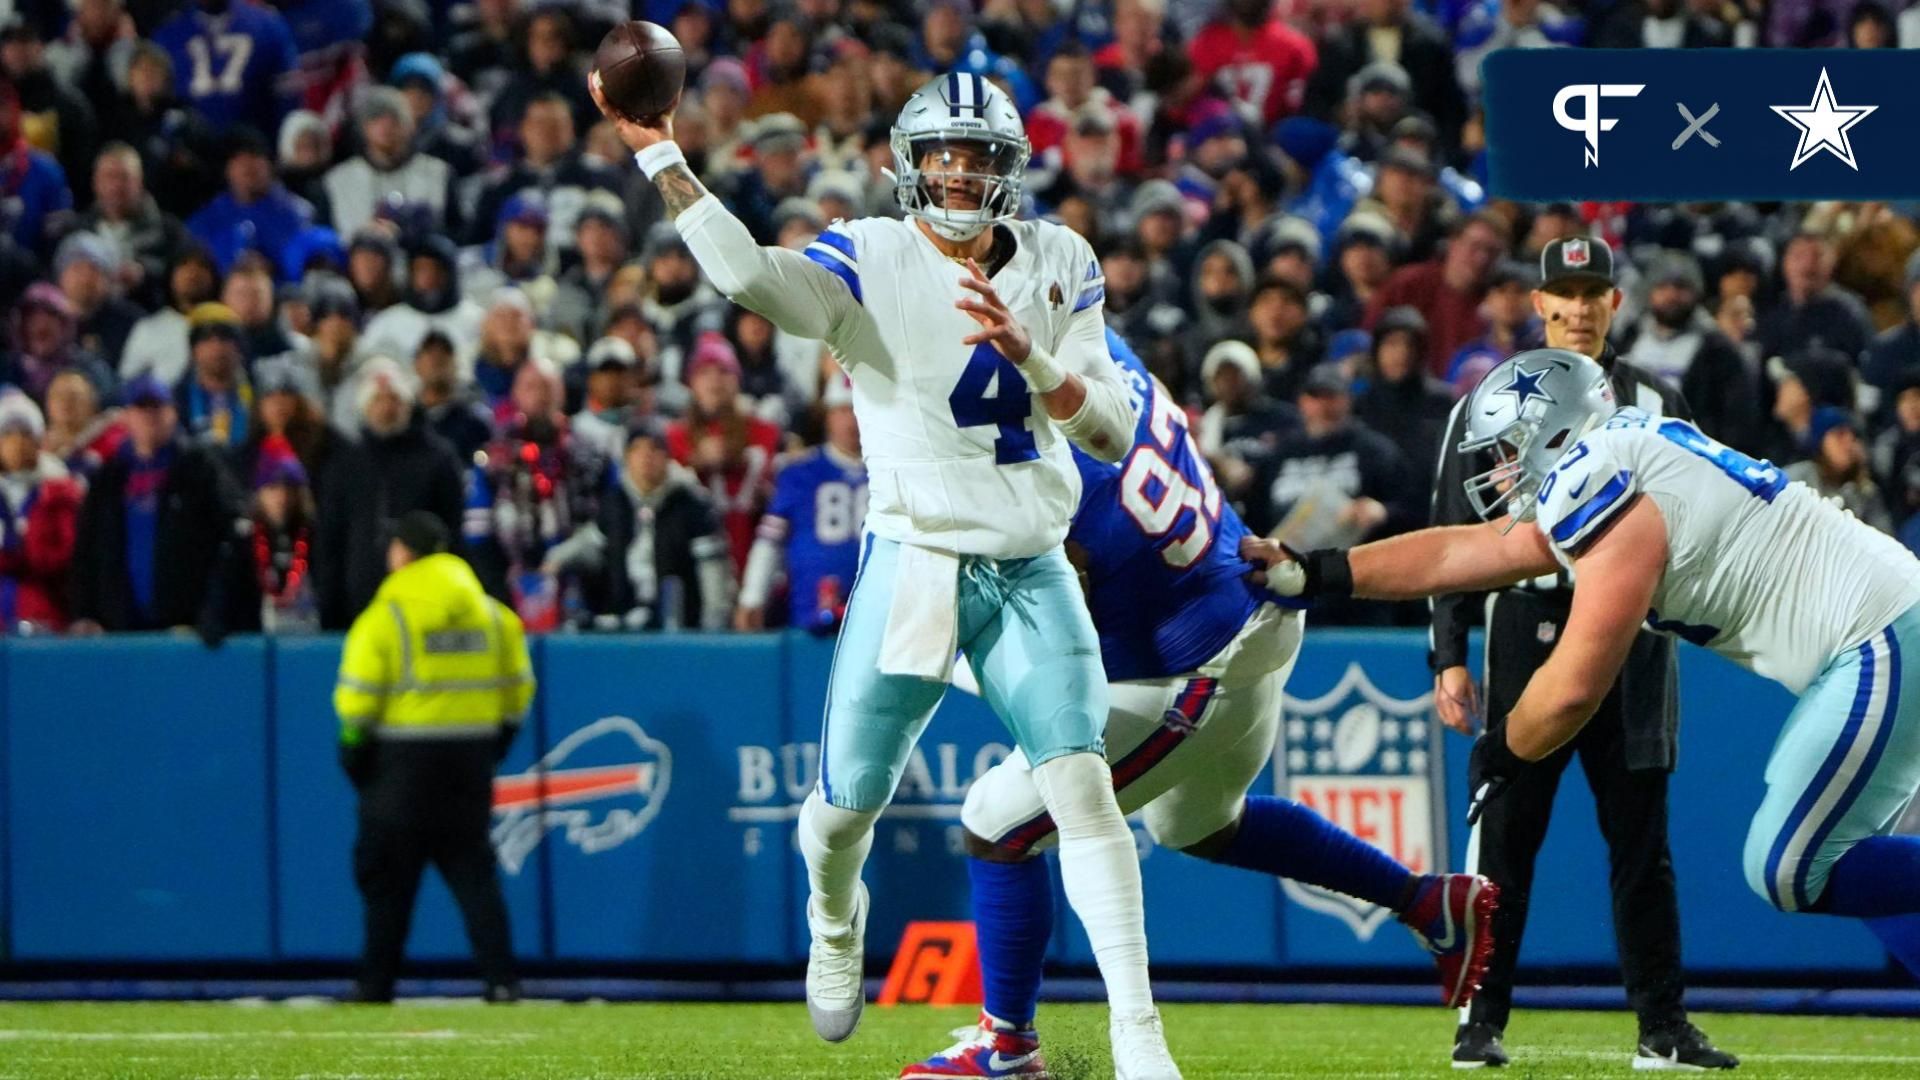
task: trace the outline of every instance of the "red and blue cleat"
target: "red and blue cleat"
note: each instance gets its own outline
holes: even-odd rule
[[[1433,955],[1439,971],[1443,1001],[1448,1008],[1466,1005],[1480,986],[1494,947],[1492,919],[1498,904],[1499,886],[1485,877],[1469,874],[1424,875],[1417,885],[1413,900],[1399,917],[1423,948]]]
[[[940,1080],[953,1077],[1045,1079],[1049,1077],[1039,1047],[1036,1030],[1016,1028],[983,1012],[978,1027],[957,1029],[953,1034],[961,1040],[953,1046],[921,1062],[902,1068],[900,1080]]]

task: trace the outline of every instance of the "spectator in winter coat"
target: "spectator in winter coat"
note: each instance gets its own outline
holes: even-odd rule
[[[480,343],[481,329],[486,313],[482,304],[467,297],[462,290],[457,248],[450,239],[436,235],[419,239],[408,256],[406,298],[371,317],[366,325],[365,338],[368,351],[397,357],[413,355],[429,333],[440,333],[453,345],[463,371],[470,370]]]
[[[750,550],[756,523],[771,491],[774,459],[779,447],[780,429],[748,413],[741,397],[741,370],[735,351],[723,335],[712,333],[703,335],[689,363],[688,380],[693,399],[685,417],[666,429],[667,445],[676,461],[695,470],[722,514],[736,573],[741,569]]]
[[[641,302],[641,314],[658,336],[660,369],[664,379],[675,384],[686,381],[685,363],[691,355],[697,338],[704,332],[722,330],[727,304],[702,278],[689,248],[670,224],[661,226],[649,238],[643,257],[650,289]]]
[[[1393,60],[1408,73],[1412,97],[1434,120],[1446,145],[1458,147],[1467,112],[1465,97],[1456,78],[1453,48],[1445,33],[1424,14],[1412,9],[1411,0],[1358,0],[1355,19],[1327,33],[1319,47],[1319,63],[1308,83],[1304,111],[1321,119],[1334,120],[1347,95],[1348,81],[1365,66],[1379,60]]]
[[[1760,308],[1758,332],[1763,357],[1790,356],[1811,345],[1832,349],[1852,358],[1860,356],[1871,338],[1871,322],[1863,302],[1854,293],[1832,283],[1835,255],[1832,243],[1824,236],[1801,232],[1790,239],[1780,258],[1780,277],[1784,287],[1777,301]]]
[[[623,338],[608,336],[597,341],[588,349],[583,364],[586,382],[582,407],[572,418],[572,432],[579,442],[593,446],[604,461],[617,462],[623,456],[628,432],[637,417],[634,401],[639,388],[640,362],[634,347]]]
[[[1856,419],[1847,409],[1824,405],[1814,410],[1802,443],[1805,459],[1787,467],[1787,478],[1805,483],[1823,497],[1834,500],[1857,518],[1883,532],[1893,533],[1893,524],[1868,467],[1868,456]]]
[[[202,205],[209,190],[219,183],[223,146],[207,121],[175,97],[176,80],[183,84],[191,74],[177,74],[166,51],[148,41],[134,45],[126,73],[126,89],[103,116],[105,137],[131,147],[141,156],[149,187],[164,212],[177,216],[188,216]]]
[[[1773,424],[1769,427],[1763,446],[1765,458],[1776,463],[1788,463],[1799,460],[1807,453],[1808,438],[1815,414],[1821,407],[1832,406],[1851,413],[1857,402],[1857,384],[1851,359],[1837,351],[1816,346],[1808,348],[1789,360],[1771,356],[1767,362],[1767,374],[1774,384]]]
[[[17,391],[0,392],[0,633],[11,635],[18,632],[59,633],[67,627],[69,569],[73,558],[82,491],[58,457],[40,449],[45,427],[38,406]]]
[[[339,235],[349,235],[373,219],[380,204],[391,199],[426,209],[434,231],[452,231],[452,218],[457,207],[452,194],[453,171],[447,162],[416,150],[414,116],[404,94],[390,87],[375,87],[365,91],[355,111],[363,147],[361,154],[336,166],[326,174],[324,184],[333,227]]]
[[[388,83],[406,96],[415,129],[415,146],[421,152],[447,162],[456,177],[476,175],[486,160],[484,141],[477,132],[456,120],[447,97],[447,76],[439,58],[430,52],[414,52],[401,57],[388,74]]]
[[[233,575],[235,629],[278,634],[311,632],[319,629],[319,616],[312,571],[316,509],[307,473],[290,444],[277,436],[266,439],[250,474],[252,492],[245,534],[241,537]]]
[[[537,191],[525,190],[508,199],[502,206],[493,242],[463,253],[462,283],[468,298],[484,303],[501,287],[518,287],[533,304],[536,317],[544,319],[558,286],[554,280],[558,261],[546,240],[552,227],[545,195]]]
[[[72,209],[73,198],[65,171],[52,156],[31,146],[22,132],[22,104],[12,85],[0,80],[0,197],[17,207],[10,211],[12,237],[17,244],[30,251],[43,252],[46,228],[50,216]]]
[[[186,254],[193,242],[181,220],[162,210],[146,188],[142,158],[133,148],[118,142],[108,144],[94,161],[91,170],[92,206],[73,217],[73,227],[94,234],[105,240],[115,260],[110,274],[126,296],[149,310],[166,302],[169,269]]]
[[[234,314],[239,327],[243,352],[249,359],[283,354],[295,348],[295,340],[282,325],[276,310],[276,289],[270,261],[250,252],[239,260],[222,285],[220,301]]]
[[[1413,308],[1402,307],[1386,310],[1373,328],[1368,384],[1355,402],[1354,415],[1395,444],[1401,458],[1411,466],[1437,461],[1447,420],[1454,399],[1446,384],[1428,375],[1424,366],[1426,328],[1424,320]]]
[[[42,449],[61,461],[74,477],[88,479],[113,455],[127,435],[119,408],[100,410],[98,393],[93,383],[77,371],[68,371],[56,376],[49,386],[46,411],[47,427]]]
[[[218,270],[210,254],[194,246],[168,268],[165,276],[169,303],[138,321],[128,335],[117,369],[120,380],[128,381],[142,373],[149,373],[164,384],[171,385],[184,375],[190,360],[188,344],[188,312],[199,305],[217,299],[219,287]]]
[[[1920,507],[1920,502],[1908,503],[1909,494],[1920,495],[1919,491],[1910,488],[1905,479],[1920,460],[1920,365],[1915,365],[1894,381],[1888,389],[1890,423],[1871,443],[1870,462],[1875,478],[1886,498],[1896,524],[1902,523]]]
[[[377,221],[356,232],[348,239],[346,277],[357,298],[364,318],[370,319],[399,303],[402,297],[397,280],[401,252],[388,223]]]
[[[1219,240],[1206,245],[1196,258],[1189,292],[1193,321],[1186,333],[1188,357],[1201,356],[1217,341],[1238,334],[1256,280],[1251,257],[1241,245],[1231,240]]]
[[[61,242],[54,261],[55,281],[75,312],[77,345],[111,366],[117,364],[133,327],[143,315],[140,309],[121,297],[115,277],[116,263],[113,253],[104,240],[90,233],[74,232]]]
[[[560,376],[551,361],[532,356],[516,370],[506,421],[499,436],[475,457],[467,476],[463,540],[476,574],[491,594],[509,604],[531,631],[556,630],[561,620],[560,583],[542,569],[551,550],[593,516],[593,501],[608,466],[594,445],[575,442],[561,408]]]
[[[556,294],[549,310],[549,325],[585,344],[603,332],[609,309],[607,291],[613,275],[627,261],[629,240],[622,205],[610,195],[591,193],[575,219],[577,262],[558,277]]]
[[[1446,368],[1445,379],[1456,398],[1470,391],[1488,370],[1527,346],[1527,342],[1537,340],[1532,295],[1539,276],[1532,265],[1509,259],[1497,263],[1489,275],[1487,292],[1479,310],[1488,332],[1464,345],[1454,353]]]
[[[282,356],[258,362],[254,367],[253,383],[257,396],[246,442],[237,456],[236,476],[257,478],[263,459],[283,449],[294,456],[306,475],[302,485],[317,497],[318,491],[314,481],[324,477],[329,461],[342,437],[331,428],[321,408],[317,377],[295,356]]]
[[[1300,414],[1291,402],[1278,400],[1268,393],[1257,354],[1244,342],[1229,338],[1214,345],[1201,365],[1201,381],[1213,403],[1202,416],[1196,433],[1201,451],[1235,482],[1223,481],[1233,488],[1244,487],[1248,462],[1273,453],[1282,437],[1300,428]]]
[[[581,530],[552,560],[556,571],[575,570],[588,585],[589,604],[597,628],[647,630],[674,628],[723,630],[727,627],[734,594],[735,571],[729,562],[729,540],[711,499],[691,470],[676,462],[668,448],[668,438],[655,428],[642,426],[630,435],[622,467],[602,495],[595,524]]]
[[[0,73],[15,89],[24,115],[34,117],[39,144],[53,148],[64,173],[71,178],[87,176],[100,144],[100,125],[92,105],[70,84],[57,77],[47,64],[40,29],[17,8],[0,26]]]
[[[552,215],[552,228],[571,242],[575,214],[588,191],[603,190],[619,195],[621,175],[583,154],[577,146],[577,132],[587,129],[577,123],[566,98],[550,93],[534,99],[517,120],[522,157],[485,183],[467,230],[468,243],[485,243],[492,240],[507,200],[527,190],[542,196]],[[576,76],[581,95],[585,93],[585,76]],[[597,112],[589,101],[587,108],[597,119]]]
[[[1443,376],[1454,352],[1483,332],[1480,308],[1493,269],[1507,248],[1510,236],[1502,219],[1483,212],[1465,219],[1455,228],[1443,254],[1430,261],[1404,267],[1394,272],[1371,300],[1363,327],[1369,330],[1387,308],[1410,305],[1421,313],[1430,331],[1426,357],[1428,375]]]
[[[574,23],[565,8],[547,7],[532,11],[524,25],[522,41],[524,46],[523,59],[494,99],[489,115],[495,142],[521,124],[522,146],[530,156],[534,151],[526,143],[523,118],[544,103],[555,103],[565,109],[570,125],[567,142],[571,144],[574,132],[587,130],[599,117],[586,88],[586,75],[575,58]]]
[[[414,371],[419,387],[418,404],[430,429],[452,447],[463,466],[494,437],[492,413],[470,383],[462,378],[454,343],[438,331],[429,331],[414,354]]]
[[[458,529],[462,505],[461,472],[450,447],[427,428],[414,403],[416,391],[410,376],[390,359],[370,360],[359,384],[360,441],[342,447],[332,458],[324,484],[314,549],[314,572],[323,629],[344,629],[371,600],[386,572],[385,553],[392,523],[409,511],[426,509],[442,519],[451,535]]]
[[[311,204],[287,191],[275,178],[273,161],[264,138],[254,131],[243,129],[230,136],[225,168],[226,189],[187,220],[187,229],[213,256],[223,275],[243,250],[255,250],[271,255],[280,251],[314,220]]]
[[[44,403],[48,384],[61,371],[76,370],[93,382],[98,395],[105,397],[116,383],[106,365],[76,344],[77,325],[72,305],[57,287],[43,282],[31,286],[14,309],[11,327],[14,348],[0,358],[0,383],[21,389],[38,404]]]
[[[226,584],[240,510],[239,497],[217,451],[180,440],[172,392],[150,376],[140,376],[125,388],[127,439],[94,476],[82,506],[71,569],[73,633],[80,634],[193,627],[208,641],[217,641],[229,627]]]
[[[1321,361],[1325,346],[1309,317],[1307,293],[1296,283],[1269,275],[1260,281],[1251,296],[1245,321],[1249,331],[1245,336],[1259,360],[1266,393],[1278,400],[1288,400],[1296,394],[1305,374]]]
[[[224,454],[236,452],[245,442],[255,404],[253,388],[246,369],[246,357],[237,316],[223,304],[203,304],[190,313],[191,368],[175,388],[175,401],[183,437],[189,443],[204,445]]]
[[[1747,453],[1759,449],[1762,428],[1756,374],[1750,371],[1737,348],[1721,333],[1700,305],[1704,284],[1697,263],[1683,252],[1667,252],[1650,264],[1644,278],[1649,289],[1645,313],[1621,343],[1620,357],[1678,386],[1694,412],[1694,423],[1709,436]]]
[[[1882,423],[1891,418],[1895,386],[1904,379],[1909,370],[1920,363],[1920,251],[1916,251],[1906,263],[1904,282],[1906,305],[1905,317],[1874,338],[1861,358],[1860,373],[1863,381],[1882,390],[1881,407],[1878,418]]]
[[[332,221],[332,216],[324,181],[327,174],[335,165],[332,130],[325,118],[311,110],[299,109],[289,113],[283,122],[276,138],[277,164],[281,181],[290,193],[307,200],[314,208],[316,221]]]

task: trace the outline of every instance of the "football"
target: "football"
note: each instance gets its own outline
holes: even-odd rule
[[[615,26],[603,38],[596,49],[591,77],[597,82],[608,103],[631,119],[648,120],[670,109],[683,88],[687,66],[680,42],[665,28],[648,21],[629,21]]]

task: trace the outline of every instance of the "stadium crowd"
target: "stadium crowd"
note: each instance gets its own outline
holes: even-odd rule
[[[1530,295],[1547,241],[1588,234],[1614,247],[1624,302],[1612,325],[1618,352],[1678,384],[1710,436],[1778,463],[1920,549],[1920,225],[1903,205],[1520,205],[1487,198],[1477,62],[1495,47],[1920,46],[1920,13],[1868,0],[940,0],[575,0],[284,0],[13,0],[0,30],[0,448],[0,622],[10,634],[193,628],[211,641],[232,632],[345,628],[383,576],[383,533],[406,510],[431,509],[454,529],[484,582],[534,629],[834,627],[851,582],[866,492],[847,389],[818,343],[793,339],[714,292],[585,89],[592,47],[614,20],[642,16],[672,28],[690,68],[674,131],[692,166],[764,243],[801,248],[832,218],[895,213],[889,126],[902,100],[932,74],[959,68],[997,81],[1021,106],[1033,145],[1027,200],[1092,241],[1104,267],[1106,317],[1194,413],[1203,448],[1252,526],[1316,543],[1357,540],[1423,524],[1448,409],[1491,363],[1540,338]],[[1357,605],[1362,622],[1404,613]]]

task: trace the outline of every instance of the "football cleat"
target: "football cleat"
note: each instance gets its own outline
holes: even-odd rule
[[[1484,1022],[1462,1024],[1457,1030],[1451,1061],[1452,1069],[1498,1068],[1506,1066],[1510,1059],[1502,1046],[1502,1030]]]
[[[1689,1022],[1680,1022],[1642,1033],[1633,1063],[1634,1070],[1663,1070],[1698,1071],[1736,1068],[1739,1063],[1737,1058],[1714,1047],[1703,1032]]]
[[[838,934],[823,933],[815,923],[811,898],[808,907],[811,944],[805,982],[808,1010],[815,1031],[825,1041],[838,1043],[850,1037],[858,1027],[864,1005],[864,936],[870,899],[864,884],[860,884],[852,918],[847,928]]]
[[[952,1077],[1004,1078],[1039,1078],[1045,1080],[1049,1075],[1040,1051],[1037,1033],[1034,1029],[1017,1029],[983,1012],[977,1027],[959,1029],[953,1034],[961,1041],[930,1058],[902,1069],[900,1080],[939,1080]]]
[[[1413,900],[1399,917],[1422,947],[1433,955],[1439,971],[1443,1005],[1457,1007],[1467,1004],[1479,987],[1491,957],[1494,944],[1492,920],[1498,904],[1499,887],[1486,877],[1468,874],[1424,875],[1417,886]]]
[[[1182,1080],[1182,1074],[1173,1061],[1166,1045],[1161,1018],[1156,1009],[1128,1017],[1114,1016],[1109,1023],[1116,1080]]]

